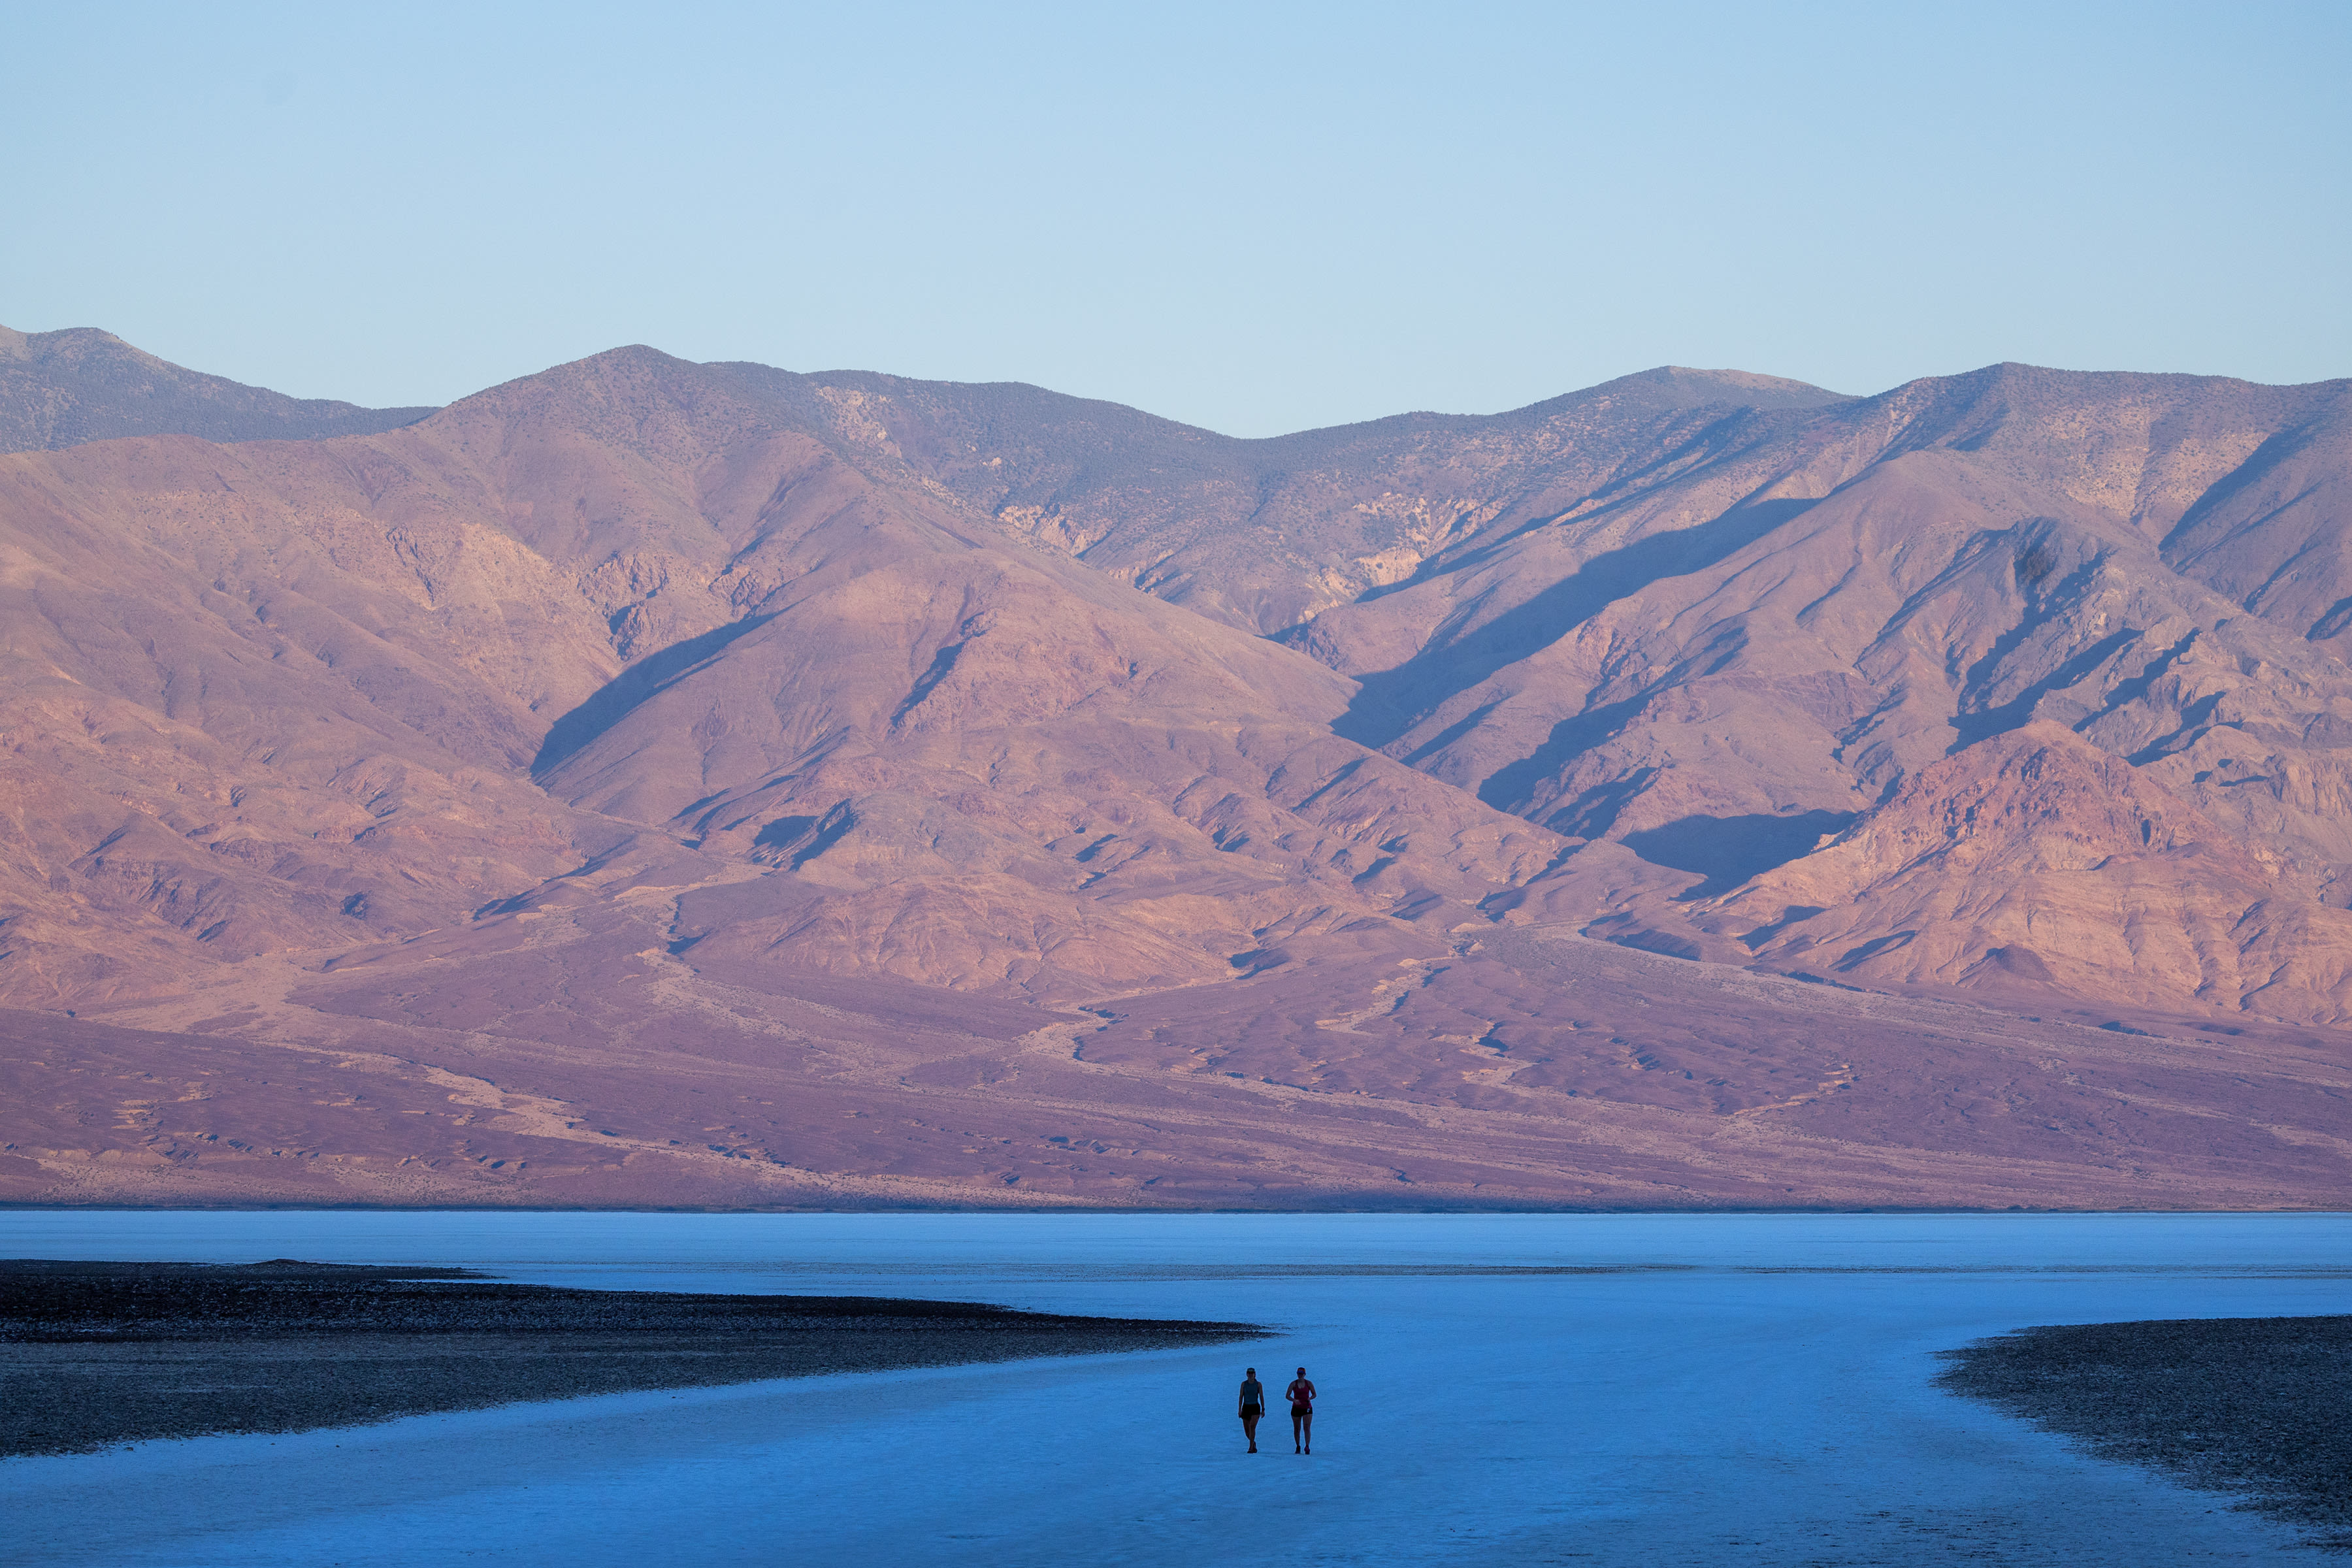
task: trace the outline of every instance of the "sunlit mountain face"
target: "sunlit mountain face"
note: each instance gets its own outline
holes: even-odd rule
[[[1491,418],[1421,415],[1248,442],[1034,388],[793,373],[619,349],[426,412],[303,403],[168,366],[98,332],[0,335],[0,763],[1,1196],[476,1203],[2252,1206],[2340,1202],[2352,1188],[2335,1126],[2347,1066],[2352,587],[2343,552],[2352,388],[1998,367],[1859,398],[1747,373],[1661,369]]]

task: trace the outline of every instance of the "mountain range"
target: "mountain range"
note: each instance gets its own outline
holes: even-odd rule
[[[100,332],[1,333],[0,808],[0,1197],[38,1202],[1494,1206],[2296,1206],[2345,1201],[2352,940],[2344,485],[2352,469],[2352,388],[1999,366],[1859,398],[1749,373],[1659,369],[1494,417],[1426,415],[1246,441],[1032,387],[789,372],[621,348],[429,411],[302,403],[163,364]]]

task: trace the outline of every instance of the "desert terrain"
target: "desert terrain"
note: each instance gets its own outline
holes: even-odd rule
[[[1,335],[0,625],[0,1199],[21,1203],[794,1206],[2296,1207],[2352,1198],[2352,569],[2344,552],[2352,388],[1998,366],[1858,398],[1749,373],[1660,369],[1496,416],[1419,415],[1248,442],[1037,389],[690,362],[625,347],[423,412],[302,403],[177,369],[95,332]]]

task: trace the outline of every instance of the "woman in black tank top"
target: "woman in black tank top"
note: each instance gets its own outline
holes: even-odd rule
[[[1239,1387],[1239,1415],[1248,1444],[1248,1452],[1255,1453],[1258,1451],[1255,1440],[1256,1425],[1265,1413],[1265,1394],[1254,1367],[1245,1369],[1245,1377]]]

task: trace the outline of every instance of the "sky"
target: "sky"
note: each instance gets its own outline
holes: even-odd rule
[[[1165,5],[135,6],[0,1],[12,66],[0,116],[0,321],[23,331],[98,325],[173,362],[300,395],[431,405],[616,345],[641,342],[687,358],[1041,384],[1248,437],[1423,409],[1495,412],[1660,363],[1746,368],[1858,394],[2003,360],[2298,382],[2352,375],[2352,5],[2325,4]]]

